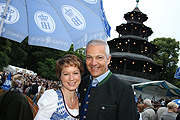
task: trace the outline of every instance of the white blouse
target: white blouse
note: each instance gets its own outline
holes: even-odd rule
[[[58,106],[57,104],[58,102],[58,96],[57,92],[53,89],[48,89],[50,90],[46,90],[42,95],[39,100],[37,104],[39,107],[38,113],[37,114],[34,119],[35,120],[50,120],[51,117],[53,113],[57,110]],[[79,109],[70,109],[66,104],[66,107],[68,111],[71,115],[75,116],[79,115]]]

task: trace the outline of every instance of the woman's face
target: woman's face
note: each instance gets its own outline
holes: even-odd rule
[[[178,109],[177,107],[173,107],[173,112],[176,113],[177,113]]]
[[[63,66],[61,73],[60,81],[61,79],[63,86],[63,88],[64,86],[67,90],[72,91],[76,90],[76,87],[77,89],[81,81],[81,74],[79,69],[77,68],[79,67],[69,66],[67,67]]]

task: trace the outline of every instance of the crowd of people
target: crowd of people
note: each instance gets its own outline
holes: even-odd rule
[[[171,98],[165,98],[167,99],[162,98],[158,100],[155,100],[155,99],[154,95],[152,99],[143,99],[141,94],[138,98],[137,102],[136,102],[138,110],[139,118],[139,120],[180,120],[180,107],[177,103],[173,102]]]
[[[140,96],[136,103],[133,89],[130,83],[126,82],[120,78],[116,77],[108,68],[111,58],[109,47],[106,41],[100,40],[93,40],[88,42],[86,46],[86,66],[90,74],[81,80],[84,70],[82,62],[77,56],[73,55],[66,55],[58,60],[57,61],[55,67],[55,72],[57,77],[60,81],[53,81],[38,77],[32,77],[24,75],[12,75],[11,87],[9,91],[0,96],[0,119],[9,120],[13,118],[17,118],[17,120],[79,120],[77,119],[84,120],[175,120],[179,118],[178,110],[179,106],[175,103],[170,100],[163,103],[163,101],[155,101],[148,99],[142,99],[142,96]],[[38,112],[34,119],[32,113],[32,112],[27,100],[23,95],[24,94],[31,98],[34,102],[39,108]],[[15,109],[9,110],[15,105],[22,105],[11,115],[9,114],[16,110]],[[2,73],[6,76],[8,74]],[[9,102],[7,100],[10,98]]]

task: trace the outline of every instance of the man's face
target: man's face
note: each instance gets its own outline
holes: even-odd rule
[[[87,68],[92,76],[93,78],[94,79],[108,71],[108,64],[110,63],[111,55],[108,59],[105,52],[105,47],[103,45],[99,45],[93,46],[94,45],[89,45],[88,47],[87,45],[86,52],[86,64]]]

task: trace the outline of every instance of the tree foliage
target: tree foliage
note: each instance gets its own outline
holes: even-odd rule
[[[35,72],[40,76],[51,80],[57,80],[57,78],[55,72],[55,65],[56,61],[64,56],[64,55],[69,54],[73,54],[77,56],[83,61],[85,60],[85,49],[83,48],[81,48],[75,51],[73,51],[73,46],[72,44],[69,50],[70,51],[63,51],[49,48],[37,46],[32,46],[28,44],[28,37],[21,43],[20,43],[10,40],[0,37],[0,69],[2,72],[3,68],[3,67],[7,67],[8,65],[12,65],[34,71]]]
[[[12,44],[8,39],[0,37],[0,71],[4,70],[3,69],[3,67],[7,67],[9,65],[11,58],[10,60],[9,56],[11,52],[11,46]]]
[[[25,50],[26,47],[25,44],[23,44],[12,41],[11,52],[9,56],[11,59],[10,65],[11,63],[11,65],[15,65],[21,67],[25,66],[24,65],[24,63],[27,59],[27,55],[28,55],[26,51],[25,52],[26,48]]]
[[[0,52],[0,71],[3,71],[3,67],[7,67],[9,65],[10,59],[4,52]]]
[[[47,59],[43,62],[38,62],[38,67],[39,65],[38,69],[39,75],[44,78],[47,78],[51,80],[56,80],[57,81],[58,80],[55,73],[55,67],[56,59],[55,61],[52,57],[51,59],[45,58]]]
[[[165,37],[161,38],[157,38],[150,42],[158,46],[159,50],[154,57],[153,61],[154,60],[157,63],[163,66],[164,69],[162,73],[161,74],[161,79],[171,82],[172,84],[176,84],[176,78],[175,80],[174,75],[175,73],[177,68],[177,64],[179,60],[178,58],[179,54],[178,55],[179,49],[179,41],[177,41],[174,39],[168,38],[164,38]]]

